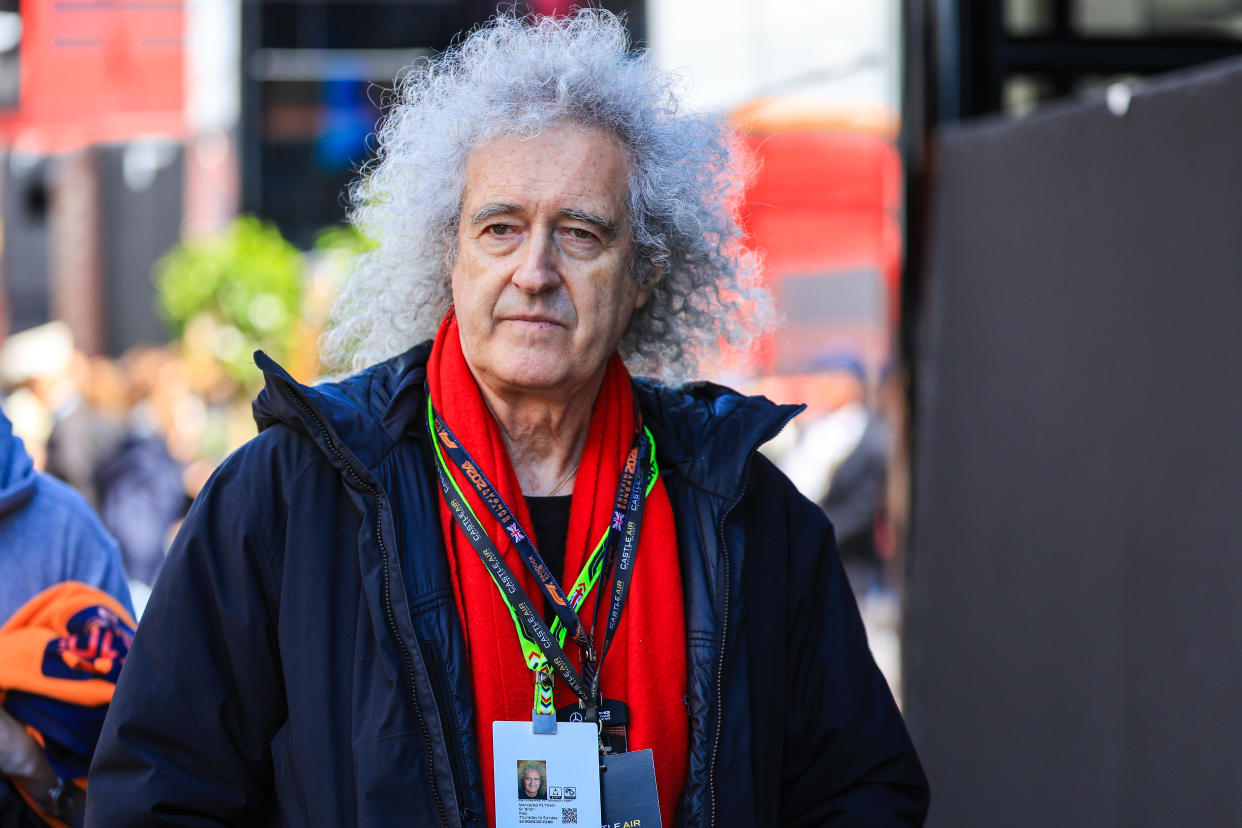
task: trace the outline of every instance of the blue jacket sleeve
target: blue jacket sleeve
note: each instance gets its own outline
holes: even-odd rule
[[[271,553],[280,536],[281,516],[255,513],[263,508],[262,486],[247,483],[240,475],[249,447],[244,447],[220,468],[196,500],[178,536],[153,591],[120,678],[92,764],[87,804],[87,825],[114,828],[135,825],[224,825],[261,824],[269,813],[272,772],[269,744],[287,716],[277,641]]]

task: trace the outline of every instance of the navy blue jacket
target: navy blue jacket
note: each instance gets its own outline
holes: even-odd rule
[[[260,354],[268,385],[254,406],[261,433],[224,463],[195,502],[156,585],[117,688],[89,780],[88,824],[113,828],[130,825],[483,825],[483,799],[470,682],[461,631],[440,540],[436,482],[426,435],[424,381],[426,344],[342,382],[306,389]],[[926,781],[888,688],[873,662],[823,514],[755,451],[798,411],[705,383],[674,390],[639,381],[639,397],[656,443],[676,521],[686,610],[691,728],[688,775],[678,811],[681,825],[920,825],[927,803]]]

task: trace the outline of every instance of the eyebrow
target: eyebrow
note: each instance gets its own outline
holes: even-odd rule
[[[615,237],[617,233],[617,226],[615,222],[597,214],[574,208],[565,208],[557,212],[564,217],[584,222],[597,227],[610,238]],[[471,217],[471,224],[478,224],[496,216],[520,212],[520,208],[516,205],[505,203],[492,203],[484,206]]]
[[[572,208],[566,208],[559,211],[562,216],[594,225],[606,234],[610,239],[616,235],[617,231],[617,227],[616,223],[609,220],[602,216],[592,213]]]
[[[518,212],[519,208],[515,205],[504,203],[491,203],[483,207],[472,216],[471,223],[477,224],[495,216],[509,213]]]

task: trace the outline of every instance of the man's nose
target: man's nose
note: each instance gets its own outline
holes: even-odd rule
[[[524,291],[534,294],[551,290],[560,284],[561,278],[557,268],[557,250],[550,233],[537,230],[530,234],[526,243],[518,252],[520,259],[517,264],[512,279],[513,283]]]

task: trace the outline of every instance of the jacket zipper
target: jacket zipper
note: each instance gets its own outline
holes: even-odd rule
[[[710,797],[710,813],[709,826],[715,826],[718,807],[716,777],[717,765],[723,725],[723,674],[725,650],[727,640],[731,586],[731,563],[726,544],[724,529],[727,519],[744,498],[749,484],[752,462],[758,446],[774,438],[806,406],[801,406],[782,420],[777,428],[768,437],[759,441],[747,456],[741,487],[737,496],[721,514],[717,527],[724,572],[724,584],[721,627],[717,657],[715,691],[717,719],[708,771],[708,781]]]
[[[725,649],[728,630],[731,583],[731,563],[725,540],[724,528],[726,520],[739,503],[744,495],[749,482],[750,464],[748,459],[743,479],[743,485],[738,496],[721,515],[718,525],[718,532],[724,576],[721,629],[719,639],[715,680],[715,693],[717,718],[708,773],[708,780],[710,795],[710,813],[709,826],[716,826],[717,800],[716,771],[723,724],[723,673]]]
[[[466,791],[466,767],[455,715],[441,716],[445,740],[449,749],[452,770],[456,791]],[[438,659],[428,658],[424,647],[423,652],[424,662],[428,668],[439,707],[443,710],[453,710],[449,700],[453,692],[442,664]],[[461,806],[460,811],[462,822],[468,822],[476,818],[479,814],[477,810],[469,806]],[[424,642],[420,639],[419,643],[421,649]]]
[[[374,498],[377,504],[375,535],[383,560],[383,586],[384,608],[390,634],[400,650],[408,678],[408,696],[423,735],[426,760],[426,782],[432,793],[441,825],[448,825],[446,809],[434,776],[434,754],[430,732],[417,697],[414,666],[411,653],[400,635],[391,601],[390,591],[391,587],[389,569],[390,557],[382,535],[382,518],[385,502],[376,488],[361,478],[337,448],[331,434],[315,411],[305,402],[290,382],[282,380],[295,402],[314,421],[328,448],[359,486]]]

